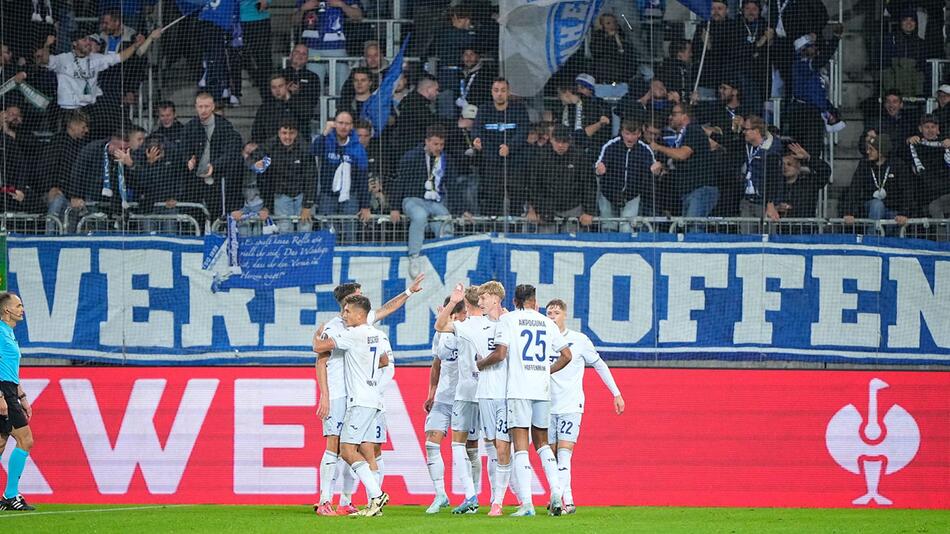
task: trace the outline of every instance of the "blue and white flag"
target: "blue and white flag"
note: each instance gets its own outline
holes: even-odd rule
[[[712,0],[679,0],[683,5],[702,19],[708,21],[711,16],[711,8]]]
[[[593,21],[599,12],[604,0],[500,0],[500,44],[503,74],[509,80],[513,94],[524,96],[533,96],[539,93],[550,78],[582,45]]]
[[[397,55],[393,59],[390,67],[386,72],[376,92],[371,95],[362,108],[361,117],[373,123],[373,136],[378,137],[387,125],[392,110],[393,92],[397,82],[403,71],[403,57],[412,34],[406,36]]]

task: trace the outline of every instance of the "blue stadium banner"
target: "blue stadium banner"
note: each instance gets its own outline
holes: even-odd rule
[[[237,254],[240,273],[228,273],[227,250],[228,240],[223,236],[209,236],[205,238],[203,266],[219,275],[219,283],[214,285],[214,290],[237,288],[262,289],[267,288],[296,287],[330,283],[332,279],[332,262],[335,240],[334,233],[324,232],[306,232],[237,238],[239,245]]]
[[[399,361],[428,360],[435,311],[456,282],[479,283],[497,277],[511,290],[517,282],[535,284],[541,306],[554,297],[564,299],[570,307],[567,327],[588,333],[606,359],[669,359],[794,360],[833,362],[950,364],[950,249],[949,245],[908,239],[835,236],[786,237],[643,234],[635,236],[614,234],[569,236],[474,236],[429,242],[424,249],[425,289],[384,322]],[[203,268],[204,242],[196,238],[76,237],[9,238],[10,289],[22,295],[27,319],[16,328],[24,355],[149,364],[200,363],[310,363],[310,340],[317,324],[339,313],[331,291],[341,281],[357,281],[376,307],[403,291],[411,279],[405,246],[336,247],[325,279],[292,288],[261,285],[212,291],[213,273]]]

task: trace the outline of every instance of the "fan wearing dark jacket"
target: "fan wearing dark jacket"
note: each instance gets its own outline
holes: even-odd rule
[[[553,131],[550,145],[539,150],[530,166],[530,175],[527,191],[527,219],[540,225],[542,232],[552,231],[556,228],[553,224],[555,217],[568,218],[576,217],[582,226],[589,227],[597,211],[596,204],[596,183],[583,151],[572,139],[572,129],[559,124]],[[566,230],[569,225],[565,225],[561,229]]]
[[[300,216],[300,231],[309,231],[312,208],[316,201],[316,187],[317,183],[316,166],[308,144],[299,137],[299,131],[296,123],[292,121],[284,121],[279,128],[278,135],[270,139],[252,153],[250,167],[259,174],[257,183],[266,210],[278,217],[277,226],[282,233],[292,231],[292,224],[288,217]]]

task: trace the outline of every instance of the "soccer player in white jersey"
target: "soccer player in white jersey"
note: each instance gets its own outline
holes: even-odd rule
[[[323,434],[326,439],[326,448],[322,458],[319,471],[320,491],[320,501],[313,506],[317,515],[349,515],[357,511],[351,502],[351,496],[356,488],[357,479],[346,463],[339,459],[339,438],[346,409],[346,390],[344,378],[343,351],[335,350],[330,352],[317,354],[316,373],[320,396],[317,415],[323,422]],[[368,317],[369,325],[382,320],[405,304],[411,294],[421,291],[421,285],[424,275],[419,275],[405,292],[391,299],[377,311],[371,310]],[[348,296],[361,294],[361,286],[357,283],[344,283],[337,286],[333,292],[335,300],[339,303],[342,315],[344,301]],[[342,463],[343,489],[338,509],[334,511],[331,504],[338,463]],[[341,314],[320,326],[315,333],[314,340],[320,339],[325,331],[345,329]]]
[[[522,284],[516,287],[513,300],[516,310],[503,315],[496,329],[495,350],[486,358],[477,362],[480,370],[495,365],[507,365],[507,392],[508,428],[514,447],[513,464],[521,505],[513,516],[535,516],[531,495],[531,468],[528,456],[529,428],[551,490],[549,509],[551,515],[560,515],[562,507],[556,459],[548,443],[547,431],[550,420],[550,392],[551,374],[559,371],[572,360],[571,350],[556,324],[537,311],[536,292],[534,286]],[[548,358],[548,347],[561,354],[552,365]]]
[[[443,508],[449,506],[449,500],[446,493],[444,479],[445,467],[441,452],[441,443],[449,431],[452,411],[458,381],[456,336],[436,332],[432,342],[433,359],[430,371],[429,391],[424,406],[427,416],[425,422],[427,467],[435,490],[435,498],[426,511],[427,515],[437,513]],[[464,302],[458,302],[451,309],[449,318],[453,321],[464,321],[466,317]],[[447,296],[442,306],[450,307],[450,300]]]
[[[320,353],[338,349],[344,351],[344,376],[346,387],[346,408],[340,440],[340,453],[356,474],[365,487],[369,501],[368,506],[357,514],[365,516],[379,516],[390,498],[381,488],[375,473],[375,456],[370,438],[375,430],[376,420],[383,408],[379,382],[383,368],[388,366],[392,350],[388,339],[384,333],[367,324],[367,317],[371,309],[369,299],[362,295],[351,295],[345,299],[343,319],[347,328],[325,331],[321,339],[314,343],[314,351]]]
[[[571,488],[571,461],[574,447],[578,439],[585,402],[583,383],[585,365],[592,365],[613,397],[613,403],[616,414],[620,415],[624,412],[625,404],[608,366],[600,357],[589,337],[582,333],[566,329],[567,305],[563,300],[553,299],[546,306],[546,314],[557,326],[571,348],[573,357],[569,364],[558,372],[551,375],[551,421],[548,433],[548,441],[552,446],[556,444],[558,472],[560,476],[564,514],[574,514],[576,509]],[[555,353],[549,352],[550,361],[554,361],[556,357]]]
[[[452,415],[453,442],[452,446],[454,470],[463,481],[465,500],[453,510],[453,514],[476,513],[479,506],[474,477],[481,478],[481,462],[478,453],[477,433],[480,426],[478,405],[476,401],[476,393],[479,376],[476,366],[477,359],[488,353],[494,324],[484,315],[478,305],[478,292],[476,288],[466,289],[459,283],[452,292],[449,305],[438,316],[435,327],[438,332],[455,333],[457,340],[459,380]],[[467,317],[465,321],[450,321],[450,308],[464,299]]]
[[[489,459],[489,478],[492,490],[490,516],[501,516],[503,502],[509,482],[511,470],[511,459],[510,438],[508,433],[506,392],[507,388],[507,367],[503,365],[494,365],[479,371],[479,379],[476,395],[478,402],[485,446]],[[490,329],[484,328],[486,335],[491,335],[486,354],[479,355],[484,358],[494,349],[494,338],[498,321],[505,311],[500,304],[505,298],[505,288],[498,281],[489,281],[478,287],[479,308],[493,321]]]

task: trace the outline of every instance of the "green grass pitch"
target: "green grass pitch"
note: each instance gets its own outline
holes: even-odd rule
[[[217,505],[145,506],[71,505],[41,504],[36,512],[0,512],[0,527],[7,531],[69,533],[119,532],[123,533],[188,532],[272,532],[276,533],[323,532],[338,534],[353,532],[429,533],[512,532],[518,534],[562,532],[579,533],[635,532],[666,533],[740,532],[759,533],[781,532],[928,533],[944,533],[950,531],[950,512],[926,510],[850,509],[764,509],[653,507],[580,507],[576,515],[559,517],[540,516],[525,518],[488,518],[486,508],[475,515],[454,516],[446,512],[433,516],[424,515],[422,506],[387,506],[384,516],[375,518],[317,517],[309,506],[225,506]],[[515,509],[506,508],[506,515]],[[537,512],[545,513],[542,505]]]

